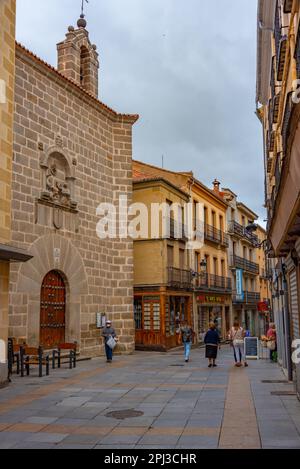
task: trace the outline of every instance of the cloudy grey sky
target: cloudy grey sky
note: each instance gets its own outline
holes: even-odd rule
[[[164,154],[165,167],[174,170],[193,170],[196,176],[210,187],[213,179],[217,177],[225,187],[229,187],[238,194],[240,199],[264,218],[263,163],[260,125],[255,115],[256,31],[256,0],[90,0],[86,8],[86,17],[92,43],[97,43],[101,61],[100,84],[100,96],[102,101],[120,112],[141,114],[140,120],[134,131],[134,158],[160,166]],[[17,23],[17,40],[56,67],[56,43],[62,40],[69,24],[75,25],[80,13],[81,0],[17,0],[18,6]]]

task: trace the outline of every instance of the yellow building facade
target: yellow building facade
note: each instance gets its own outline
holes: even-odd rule
[[[203,243],[203,247],[192,252],[194,268],[197,274],[195,282],[194,311],[194,324],[199,342],[203,340],[204,335],[208,329],[210,321],[216,324],[221,335],[224,339],[231,325],[231,300],[232,284],[228,267],[228,259],[227,250],[229,246],[229,240],[226,223],[227,204],[220,189],[220,183],[214,180],[213,190],[208,188],[198,180],[194,179],[191,192],[192,204],[199,203],[203,208],[204,236]],[[205,265],[205,268],[201,267],[201,263]]]
[[[151,217],[151,208],[154,204],[170,206],[176,204],[183,209],[189,199],[189,195],[162,177],[157,177],[134,171],[134,185],[133,200],[134,204],[142,204],[147,210],[144,220],[147,219],[148,225],[145,233],[141,233],[138,238],[134,240],[134,309],[136,332],[136,348],[163,351],[167,350],[180,344],[179,326],[185,320],[192,322],[193,293],[192,288],[192,277],[186,243],[182,225],[178,226],[180,233],[176,233],[177,224],[175,215],[172,211],[166,216],[159,214],[158,230],[156,234],[152,234],[154,217]],[[164,234],[163,227],[169,223],[170,228],[169,233]]]
[[[246,229],[249,225],[259,218],[248,206],[238,200],[238,196],[228,188],[221,189],[228,204],[227,215],[227,223],[230,240],[228,252],[228,257],[229,267],[231,274],[233,291],[232,294],[232,321],[237,321],[255,336],[258,334],[258,305],[260,301],[259,280],[259,267],[257,254],[258,238],[257,234],[252,234]]]
[[[158,284],[163,289],[171,283],[178,286],[179,279],[185,279],[182,290],[187,289],[185,295],[190,299],[185,301],[182,292],[174,293],[170,296],[177,296],[177,305],[175,305],[176,330],[185,317],[180,312],[179,302],[188,304],[189,318],[195,330],[197,342],[202,340],[210,322],[214,321],[224,338],[231,323],[231,280],[229,276],[227,250],[229,241],[226,232],[226,215],[228,206],[221,193],[219,184],[216,180],[212,190],[193,177],[193,173],[181,173],[170,171],[140,162],[135,161],[133,165],[134,179],[134,201],[146,204],[149,208],[152,203],[179,203],[183,205],[189,203],[193,213],[190,230],[196,232],[197,224],[196,219],[198,215],[196,205],[200,206],[201,242],[194,246],[188,246],[186,238],[172,242],[152,239],[135,241],[134,254],[135,286],[135,298],[141,293],[141,286],[149,293],[148,285]],[[168,344],[174,346],[180,343],[179,337],[175,340],[169,340]],[[172,188],[172,193],[168,193],[160,181]],[[137,335],[137,347],[141,340]],[[172,313],[172,306],[166,305]],[[166,275],[176,276],[168,279]],[[160,190],[156,187],[160,183]],[[164,304],[160,302],[162,309]]]
[[[265,229],[258,225],[257,231],[257,235],[259,239],[260,248],[258,249],[257,256],[259,267],[259,283],[260,301],[258,306],[259,332],[260,335],[265,335],[267,331],[268,326],[272,319],[271,312],[271,302],[272,298],[270,286],[271,274],[269,261],[266,254],[266,246],[267,234]]]

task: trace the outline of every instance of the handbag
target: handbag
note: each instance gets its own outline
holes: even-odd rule
[[[241,329],[237,330],[239,331],[236,331],[232,342],[234,347],[243,346],[244,344],[244,339],[235,339],[235,338],[240,331],[241,333]]]
[[[244,340],[240,339],[237,339],[233,340],[233,345],[236,346],[243,346],[244,344]]]
[[[116,347],[117,343],[115,339],[111,336],[111,338],[110,336],[106,343],[110,349],[111,348],[113,351],[115,347]]]
[[[271,351],[275,351],[276,347],[276,342],[273,340],[269,340],[267,343],[267,348]]]

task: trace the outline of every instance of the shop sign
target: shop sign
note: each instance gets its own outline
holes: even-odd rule
[[[145,296],[144,295],[143,300],[146,302],[160,302],[160,296]]]
[[[221,296],[209,295],[201,295],[197,297],[197,301],[200,303],[204,303],[215,304],[225,303],[225,298]]]
[[[236,288],[237,294],[236,292],[237,301],[239,301],[243,302],[244,300],[243,281],[243,270],[241,269],[237,269],[236,272]]]

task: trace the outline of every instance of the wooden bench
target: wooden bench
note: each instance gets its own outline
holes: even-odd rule
[[[30,365],[38,366],[39,373],[39,377],[43,377],[43,365],[46,369],[46,376],[50,375],[49,374],[49,369],[50,359],[49,354],[44,354],[42,347],[37,348],[22,346],[20,348],[21,372],[21,377],[24,377],[24,369],[28,377],[30,373]]]
[[[63,351],[69,351],[68,361],[69,365],[69,369],[76,368],[76,359],[77,343],[75,342],[73,343],[63,343],[58,345],[57,349],[53,350],[52,355],[52,368],[55,369],[56,365],[56,357],[57,359],[57,364],[58,368],[61,368],[62,359],[62,355],[61,357]]]

